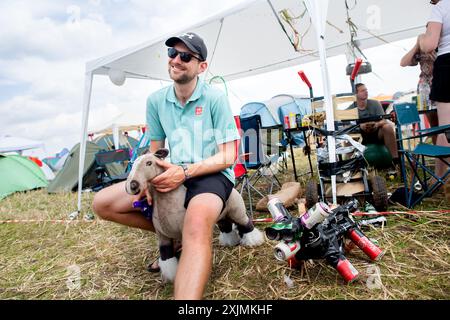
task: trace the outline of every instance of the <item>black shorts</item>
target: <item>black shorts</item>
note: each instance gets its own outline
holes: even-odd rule
[[[191,199],[197,195],[205,193],[212,193],[217,195],[223,200],[223,204],[222,211],[225,207],[226,201],[227,201],[232,191],[234,184],[226,177],[221,173],[215,173],[213,174],[191,178],[184,182],[184,184],[187,189],[184,205],[186,209]]]
[[[362,139],[362,143],[363,145],[374,144],[382,144],[384,143],[383,139],[381,139],[378,137],[378,133],[379,129],[377,129],[377,130],[371,133],[369,133],[361,132]]]
[[[433,78],[431,87],[430,98],[433,101],[446,103],[450,102],[450,53],[448,53],[437,57],[434,63],[433,72]]]

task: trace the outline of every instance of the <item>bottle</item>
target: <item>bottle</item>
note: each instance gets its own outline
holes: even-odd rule
[[[289,118],[290,128],[295,128],[297,127],[296,118],[295,114],[292,112],[289,113]]]
[[[296,114],[295,117],[297,127],[300,127],[298,128],[302,127],[302,118],[301,114]]]
[[[289,116],[285,115],[287,116],[284,116],[284,125],[285,129],[289,129],[290,127],[290,123]]]
[[[430,87],[428,83],[424,81],[420,81],[418,87],[418,111],[424,111],[429,109],[430,105],[429,94],[430,96]]]

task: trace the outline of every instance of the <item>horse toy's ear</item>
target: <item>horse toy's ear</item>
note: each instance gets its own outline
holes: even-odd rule
[[[164,148],[160,148],[162,149],[158,149],[154,154],[157,158],[161,159],[165,159],[168,155],[169,154],[169,150]]]

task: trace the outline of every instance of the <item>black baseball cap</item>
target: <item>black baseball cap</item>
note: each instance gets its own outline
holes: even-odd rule
[[[182,42],[193,52],[199,54],[201,59],[205,61],[207,57],[207,49],[205,44],[202,38],[196,34],[192,32],[187,32],[177,37],[172,37],[168,39],[165,43],[167,47],[172,47],[177,43]]]

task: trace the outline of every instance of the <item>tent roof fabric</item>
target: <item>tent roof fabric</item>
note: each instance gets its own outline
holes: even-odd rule
[[[25,157],[17,155],[0,155],[0,200],[13,193],[23,191],[46,187],[48,184],[47,180],[44,174],[37,164]]]
[[[166,65],[166,47],[164,42],[168,37],[190,31],[201,35],[211,52],[208,59],[209,63],[207,78],[219,75],[228,81],[292,66],[318,59],[318,46],[308,12],[302,16],[306,8],[301,0],[274,0],[268,1],[254,0],[245,2],[233,8],[194,25],[139,45],[87,63],[86,72],[107,75],[110,69],[122,70],[128,78],[143,78],[169,81]],[[394,41],[416,36],[423,31],[428,17],[424,12],[431,12],[428,1],[392,0],[359,0],[347,2],[349,8],[348,13],[352,23],[357,26],[357,38],[361,50]],[[326,48],[328,57],[347,53],[351,37],[347,19],[346,0],[334,0],[329,2],[326,31]],[[300,46],[295,51],[293,43],[296,31],[301,37]],[[407,7],[408,15],[398,14],[405,11]],[[289,22],[282,18],[288,16]]]

